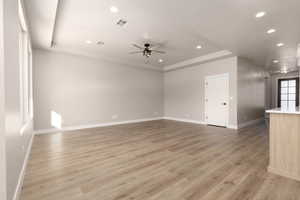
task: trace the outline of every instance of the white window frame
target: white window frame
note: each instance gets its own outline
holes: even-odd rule
[[[32,51],[30,39],[25,18],[23,6],[21,0],[19,0],[19,14],[20,34],[19,38],[20,42],[19,50],[20,70],[20,76],[19,74],[20,80],[20,113],[22,122],[22,126],[26,125],[33,117],[33,110],[32,87]]]

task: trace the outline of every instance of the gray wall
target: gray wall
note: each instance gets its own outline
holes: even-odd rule
[[[24,131],[24,134],[21,134],[22,120],[20,106],[20,79],[19,74],[20,70],[19,63],[19,32],[20,32],[18,16],[18,0],[4,0],[4,71],[4,96],[1,95],[1,102],[5,101],[4,107],[5,111],[5,140],[6,162],[6,171],[7,193],[7,199],[10,200],[13,198],[18,182],[25,157],[26,151],[28,147],[30,139],[32,135],[32,121],[29,121]]]
[[[203,122],[204,120],[204,82],[205,76],[228,73],[230,78],[229,83],[230,96],[229,109],[230,114],[229,119],[229,126],[237,126],[237,57],[231,57],[223,59],[176,70],[167,72],[164,75],[164,106],[165,116],[168,117],[184,119],[189,120],[193,120]]]
[[[264,117],[265,107],[265,79],[266,73],[263,68],[255,65],[246,59],[238,57],[238,74],[237,72],[238,79],[237,86],[238,84],[238,124],[241,125],[246,122],[252,121],[253,120],[260,119]]]
[[[63,122],[62,127],[96,124],[158,117],[163,117],[163,76],[162,72],[144,69],[140,68],[128,67],[117,64],[110,63],[95,59],[81,56],[75,56],[70,54],[58,53],[42,50],[34,50],[33,55],[34,77],[34,111],[35,119],[34,124],[36,130],[47,129],[52,128],[50,114],[52,110],[61,115]],[[118,115],[118,118],[112,117]]]
[[[277,100],[277,95],[278,83],[278,79],[282,78],[286,78],[299,77],[299,72],[289,72],[291,73],[281,74],[272,74],[270,78],[270,82],[271,86],[270,85],[271,91],[271,107],[274,108],[278,107]],[[299,90],[299,94],[300,96],[300,92]]]

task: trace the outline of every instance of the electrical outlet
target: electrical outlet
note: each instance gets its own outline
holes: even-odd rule
[[[190,118],[190,114],[186,114],[184,115],[186,118]]]
[[[112,119],[118,119],[119,116],[116,114],[114,115],[112,115]]]
[[[156,110],[153,114],[153,115],[157,116],[159,114]]]

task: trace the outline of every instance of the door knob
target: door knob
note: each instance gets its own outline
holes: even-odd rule
[[[224,106],[228,104],[225,102],[223,102],[222,105],[224,105]]]

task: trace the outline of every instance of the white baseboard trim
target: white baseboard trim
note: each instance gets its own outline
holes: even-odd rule
[[[34,134],[32,134],[30,139],[29,144],[27,148],[24,160],[21,171],[19,177],[17,185],[13,198],[13,200],[19,200],[20,198],[20,196],[22,189],[25,173],[27,165],[30,155],[34,138]]]
[[[227,128],[232,129],[233,129],[237,130],[238,128],[238,126],[236,125],[228,125]]]
[[[239,129],[242,128],[248,127],[249,126],[258,124],[263,122],[264,120],[264,118],[260,118],[258,119],[257,119],[245,122],[239,125],[238,126]]]
[[[118,125],[135,123],[142,122],[150,121],[159,120],[163,119],[163,117],[158,117],[154,118],[148,118],[133,120],[123,121],[106,123],[92,124],[82,125],[74,126],[64,127],[60,129],[55,128],[47,129],[36,130],[35,129],[34,134],[38,135],[41,134],[45,134],[58,132],[62,132],[76,130],[92,128],[103,127]]]
[[[205,125],[206,125],[208,124],[204,121],[193,120],[182,118],[167,117],[163,117],[163,119],[177,121],[191,123]],[[237,129],[239,128],[235,125],[229,125],[225,128],[233,129]]]
[[[188,119],[184,118],[164,117],[158,117],[154,118],[148,118],[133,120],[124,121],[107,123],[94,124],[82,125],[74,126],[64,127],[61,129],[54,128],[48,129],[34,130],[34,134],[40,135],[38,134],[45,134],[58,132],[62,132],[76,130],[91,128],[103,127],[110,126],[126,124],[142,122],[165,119],[170,120],[184,122],[198,124],[206,125],[206,122],[202,121]],[[228,125],[227,128],[232,129],[238,129],[253,125],[260,123],[264,121],[264,118],[260,118],[255,120],[249,121],[238,126],[234,125]]]
[[[163,117],[163,119],[169,120],[176,121],[184,122],[191,123],[199,124],[206,125],[206,123],[202,121],[188,119],[182,118],[167,117]]]

